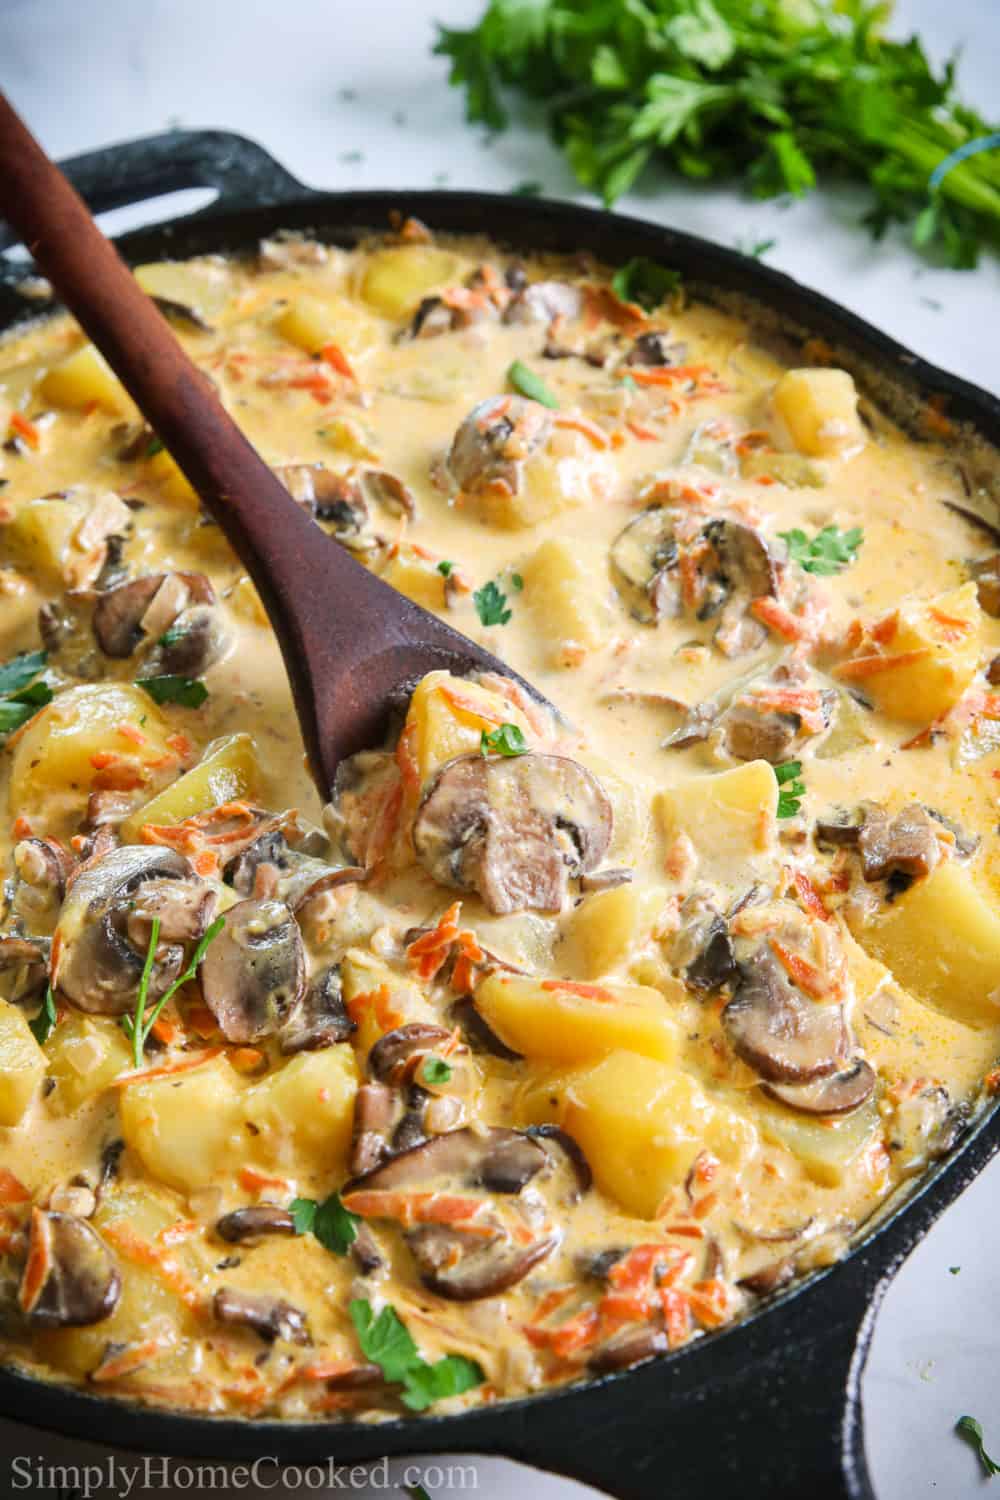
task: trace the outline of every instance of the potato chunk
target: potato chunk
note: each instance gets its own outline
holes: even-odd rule
[[[525,732],[529,727],[522,714],[499,695],[471,682],[461,680],[444,671],[428,673],[416,687],[410,702],[403,733],[403,742],[421,785],[444,764],[456,756],[479,751],[483,731],[492,731],[504,722],[513,722]]]
[[[375,310],[392,319],[402,319],[411,314],[426,295],[454,280],[461,268],[460,260],[452,253],[429,244],[408,244],[380,249],[369,257],[361,284],[361,295]]]
[[[857,392],[852,377],[845,370],[824,368],[789,369],[778,381],[773,394],[774,406],[799,452],[810,457],[835,457],[864,445],[864,431],[857,412]]]
[[[12,558],[41,573],[47,581],[72,588],[81,588],[92,584],[105,560],[107,537],[115,531],[121,532],[131,521],[130,512],[112,491],[94,492],[80,488],[63,495],[36,499],[19,506],[5,533],[5,542]]]
[[[294,298],[276,321],[275,328],[280,335],[309,354],[318,354],[326,345],[335,344],[348,358],[359,359],[373,348],[378,336],[376,322],[354,303],[339,297],[321,299],[316,297],[304,295]]]
[[[778,788],[773,769],[767,761],[757,760],[720,773],[692,778],[658,794],[653,805],[669,841],[684,833],[691,840],[698,854],[698,877],[745,888],[756,875],[764,873],[773,861],[776,845]]]
[[[424,556],[413,546],[403,543],[381,573],[382,579],[407,597],[425,608],[440,610],[445,608],[447,597],[447,579],[439,570],[437,560]]]
[[[45,1052],[49,1059],[49,1073],[55,1085],[47,1100],[49,1109],[59,1116],[73,1114],[86,1102],[110,1086],[114,1079],[131,1067],[131,1050],[121,1029],[115,1020],[82,1014],[74,1011],[69,1013],[57,1026],[45,1044]]]
[[[858,684],[883,712],[904,722],[925,725],[947,713],[970,687],[978,665],[981,651],[982,614],[978,603],[976,583],[972,581],[934,598],[904,604],[897,613],[894,631],[881,652],[885,659],[877,671],[868,671],[859,678],[849,660],[837,672],[846,680],[858,679]],[[865,642],[858,653],[872,663],[871,649]]]
[[[526,1124],[555,1120],[579,1143],[591,1166],[598,1186],[630,1213],[652,1219],[669,1191],[682,1182],[698,1154],[706,1148],[727,1164],[740,1165],[755,1153],[758,1133],[750,1122],[726,1106],[708,1098],[689,1075],[650,1058],[617,1050],[592,1067],[549,1076],[521,1098],[518,1112]]]
[[[557,980],[545,981],[498,972],[488,976],[476,989],[475,1004],[490,1026],[508,1046],[534,1060],[569,1064],[592,1060],[620,1048],[665,1062],[676,1058],[681,1036],[663,995],[658,990],[622,983],[591,985]]]
[[[113,754],[115,768],[133,770],[138,785],[170,751],[166,742],[170,726],[153,701],[140,688],[123,684],[86,684],[61,693],[29,723],[15,746],[10,785],[11,811],[53,822],[53,798],[65,806],[81,807],[105,766],[105,757]]]
[[[262,1165],[294,1174],[313,1176],[330,1174],[339,1180],[346,1172],[359,1073],[352,1048],[343,1044],[295,1056],[249,1089],[241,1102],[241,1119],[257,1133],[247,1137],[251,1156]]]
[[[585,980],[595,979],[626,963],[640,945],[648,940],[652,924],[665,902],[666,892],[662,889],[648,889],[628,883],[587,896],[570,914],[565,927],[565,946],[561,951],[561,956],[574,973],[579,972]]]
[[[94,346],[88,343],[71,355],[51,367],[40,383],[40,394],[47,401],[58,407],[81,408],[95,404],[113,413],[126,412],[132,409],[131,400],[104,358]]]
[[[605,563],[583,547],[557,538],[549,538],[523,563],[524,597],[534,613],[548,646],[549,653],[556,664],[569,663],[574,648],[592,649],[602,644],[609,632],[612,617],[607,595],[607,571]]]
[[[26,1111],[46,1069],[46,1058],[35,1039],[21,1010],[12,1004],[0,999],[0,1126],[10,1127],[18,1124]]]
[[[824,1186],[835,1187],[842,1183],[849,1169],[876,1134],[881,1120],[875,1100],[849,1113],[834,1117],[810,1117],[766,1100],[759,1100],[759,1122],[762,1133],[790,1151],[800,1162],[810,1177]]]
[[[248,1138],[240,1114],[240,1079],[225,1058],[216,1058],[186,1073],[127,1085],[121,1089],[120,1110],[123,1138],[151,1176],[184,1193],[231,1177],[245,1160]]]
[[[214,324],[222,313],[228,300],[227,277],[221,267],[212,264],[164,261],[144,264],[136,268],[134,274],[139,284],[148,295],[169,301],[189,309],[206,324]],[[180,324],[183,332],[191,332],[191,323],[185,320]]]
[[[884,963],[902,986],[918,998],[964,1024],[980,1028],[1000,1022],[1000,919],[967,870],[952,860],[939,865],[927,878],[919,881],[868,922],[856,926],[855,935],[864,948]]]
[[[400,1025],[415,1021],[438,1022],[437,1016],[416,985],[397,973],[376,956],[362,949],[348,949],[341,966],[343,995],[348,1011],[358,1028],[353,1039],[358,1055],[364,1056],[381,1036]]]
[[[134,813],[121,825],[122,842],[136,842],[144,824],[172,825],[192,816],[236,799],[256,800],[259,796],[260,774],[256,745],[249,734],[241,732],[211,742],[206,748],[199,763]]]

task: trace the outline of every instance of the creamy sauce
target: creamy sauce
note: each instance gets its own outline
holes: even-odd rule
[[[829,369],[791,377],[737,319],[677,295],[649,312],[610,295],[604,273],[556,261],[513,264],[486,242],[428,243],[416,237],[351,253],[282,241],[252,263],[218,259],[146,268],[146,289],[172,302],[177,331],[249,438],[326,528],[387,578],[532,680],[564,716],[554,721],[501,681],[424,680],[397,741],[348,770],[338,809],[323,810],[308,776],[282,663],[253,588],[171,461],[67,317],[48,319],[0,346],[0,661],[38,649],[41,608],[52,702],[10,734],[1,758],[3,935],[41,948],[0,952],[0,1351],[39,1372],[169,1407],[293,1416],[399,1412],[400,1393],[366,1365],[348,1303],[395,1308],[427,1361],[459,1355],[479,1368],[438,1410],[526,1392],[674,1347],[744,1314],[761,1294],[838,1257],[876,1208],[946,1148],[991,1088],[1000,1022],[1000,921],[995,916],[1000,701],[986,676],[1000,646],[989,581],[970,582],[985,537],[942,502],[969,507],[948,434],[916,443]],[[212,939],[199,978],[176,989],[139,1060],[124,1031],[158,906],[118,906],[132,963],[111,1002],[80,959],[100,914],[75,884],[125,847],[182,860],[205,905],[151,999],[184,969],[210,917],[249,899],[265,903],[241,942],[267,941],[286,917],[301,966],[250,1020]],[[532,768],[548,755],[575,762],[574,796],[607,799],[614,826],[590,814],[591,859],[558,806],[478,864],[456,844],[436,866],[427,852],[428,801],[456,755],[538,799]],[[73,1328],[59,1315],[44,1225],[49,1210],[95,1225],[122,1281],[114,1309]],[[219,1220],[248,1206],[324,1200],[340,1188],[364,1228],[350,1247],[280,1225],[243,1241],[219,1235]],[[322,879],[296,903],[272,857],[230,864],[263,830],[330,869],[358,863],[363,879]],[[277,1013],[326,975],[341,1032],[297,1048]],[[529,1138],[525,1181],[490,1188],[489,1129],[548,1126],[567,1134]],[[443,1028],[387,1074],[368,1054],[381,1035],[419,1024]],[[108,589],[167,574],[127,619],[112,653]],[[396,1113],[362,1152],[358,1097],[380,1081]],[[552,403],[473,407],[506,393],[517,360],[544,383],[519,388]],[[418,1143],[464,1129],[469,1159],[441,1169]],[[397,1185],[387,1172],[408,1126],[425,1158]],[[507,783],[489,782],[485,805],[499,821],[526,813]],[[559,848],[548,905],[528,846]],[[57,1022],[29,1035],[51,976]],[[491,1291],[489,1277],[524,1253],[531,1265]],[[594,1185],[577,1179],[566,1138],[586,1156]],[[182,656],[190,631],[204,631],[204,660]],[[237,1294],[263,1298],[256,1332]],[[176,701],[197,679],[209,693],[200,705]]]

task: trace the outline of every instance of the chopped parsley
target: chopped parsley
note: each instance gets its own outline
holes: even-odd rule
[[[295,1224],[296,1234],[301,1235],[311,1232],[325,1248],[338,1255],[345,1255],[356,1239],[359,1217],[345,1208],[338,1192],[334,1191],[322,1202],[306,1198],[295,1198],[289,1207]]]
[[[549,408],[557,409],[560,402],[543,379],[520,360],[516,360],[508,367],[507,380],[521,395]]]
[[[442,560],[437,563],[437,571],[446,579],[450,577],[454,569],[455,564],[450,560]]]
[[[157,455],[165,449],[165,445],[159,437],[155,436],[149,441],[145,451],[145,459],[151,459]]]
[[[208,947],[224,926],[224,918],[220,915],[212,923],[197,944],[188,967],[171,983],[155,1005],[147,1020],[145,1014],[149,989],[160,932],[160,918],[152,917],[149,941],[138,991],[134,1016],[124,1015],[121,1019],[122,1028],[133,1047],[134,1068],[141,1068],[146,1041],[164,1007],[177,991],[193,979]]]
[[[622,302],[637,304],[649,312],[655,309],[680,288],[682,278],[678,271],[665,267],[645,257],[635,257],[617,270],[611,280],[611,288]]]
[[[493,579],[473,593],[473,600],[482,626],[505,625],[511,619],[512,611],[507,606],[507,596]]]
[[[170,647],[176,644],[184,638],[187,632],[183,627],[179,627],[175,625],[167,629],[158,639],[157,644],[163,647]]]
[[[511,723],[504,723],[492,731],[482,731],[480,746],[481,753],[484,757],[492,752],[508,758],[516,757],[527,753],[528,749],[523,733],[519,726]]]
[[[801,775],[802,765],[797,761],[791,761],[773,767],[779,790],[777,816],[780,820],[798,815],[801,800],[805,795],[806,790],[804,782],[798,779]]]
[[[515,590],[520,591],[524,589],[524,582],[523,577],[520,573],[515,571],[510,574],[511,583]]]
[[[47,664],[47,654],[44,650],[22,654],[0,666],[0,736],[5,736],[20,728],[36,714],[38,709],[51,701],[53,692],[44,681],[33,681]]]
[[[42,1046],[55,1028],[57,1018],[55,1004],[51,984],[48,984],[42,1006],[35,1018],[29,1023],[29,1027],[37,1043]]]
[[[205,684],[199,679],[194,679],[173,675],[160,675],[149,678],[137,680],[137,685],[145,690],[158,704],[173,703],[186,707],[198,708],[205,702],[209,695]]]
[[[388,1383],[403,1385],[402,1400],[411,1410],[422,1411],[438,1400],[460,1394],[481,1384],[485,1376],[477,1363],[462,1355],[448,1355],[432,1364],[423,1359],[411,1335],[391,1305],[385,1304],[376,1316],[368,1299],[355,1299],[350,1302],[349,1310],[364,1358],[378,1365]]]
[[[420,1070],[422,1079],[431,1085],[438,1086],[450,1081],[453,1071],[450,1065],[442,1059],[435,1056],[429,1056],[424,1061]]]
[[[827,525],[810,540],[805,532],[798,528],[779,534],[788,546],[790,558],[807,572],[817,575],[835,575],[856,561],[858,552],[862,544],[864,535],[862,527],[855,527],[842,532],[834,525]]]
[[[971,1446],[975,1449],[987,1478],[1000,1473],[1000,1464],[991,1458],[985,1449],[983,1432],[982,1427],[978,1420],[969,1415],[961,1415],[956,1424],[956,1431],[968,1440]]]

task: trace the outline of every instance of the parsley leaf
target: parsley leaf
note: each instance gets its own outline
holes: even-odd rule
[[[987,1478],[1000,1473],[1000,1465],[987,1454],[984,1444],[984,1437],[982,1427],[978,1420],[969,1415],[961,1415],[956,1424],[956,1430],[961,1435],[967,1438],[971,1446],[975,1449]]]
[[[296,1198],[289,1207],[295,1224],[296,1235],[311,1232],[325,1248],[338,1255],[345,1255],[357,1237],[358,1216],[346,1209],[338,1192],[334,1191],[322,1202],[304,1198]]]
[[[145,450],[145,459],[151,459],[157,455],[165,449],[165,445],[159,437],[154,436],[149,442]]]
[[[802,769],[801,762],[791,761],[773,767],[779,790],[777,814],[778,819],[790,818],[797,815],[806,790],[804,782],[798,779],[801,775]]]
[[[57,1017],[51,984],[47,986],[42,1006],[35,1018],[29,1023],[29,1027],[36,1041],[40,1046],[44,1044],[55,1028]]]
[[[484,757],[491,752],[510,758],[525,754],[528,750],[523,733],[519,726],[511,723],[504,723],[492,731],[482,731],[480,746],[481,753]]]
[[[10,661],[0,666],[0,699],[11,696],[27,686],[47,664],[47,654],[44,650],[28,653],[23,653]]]
[[[169,647],[176,644],[183,639],[187,633],[184,627],[179,627],[175,625],[168,628],[158,639],[157,644],[163,647]]]
[[[810,574],[829,576],[838,573],[856,561],[864,536],[862,527],[854,527],[842,533],[834,524],[823,527],[811,540],[803,530],[797,528],[779,534],[788,546],[790,558]]]
[[[622,302],[638,304],[647,311],[653,311],[681,286],[681,274],[643,256],[632,259],[616,271],[611,280],[611,288]]]
[[[198,708],[205,702],[209,695],[205,684],[199,679],[194,679],[173,675],[160,675],[149,678],[137,680],[137,685],[145,690],[158,704],[175,703],[185,707]]]
[[[454,569],[455,564],[450,560],[442,560],[437,563],[437,570],[442,576],[446,578],[450,577]]]
[[[199,966],[209,946],[224,926],[224,916],[219,916],[211,924],[197,944],[188,967],[171,983],[155,1005],[147,1020],[145,1016],[149,988],[160,932],[160,918],[152,917],[148,946],[138,990],[134,1015],[123,1015],[121,1019],[122,1028],[133,1047],[133,1060],[135,1068],[142,1068],[145,1043],[162,1010],[175,993],[195,977]]]
[[[451,1079],[453,1070],[447,1062],[440,1058],[433,1056],[428,1056],[423,1062],[420,1069],[420,1073],[423,1080],[432,1085],[441,1085],[446,1083]]]
[[[45,666],[47,659],[45,650],[20,655],[0,666],[0,737],[12,733],[33,718],[40,707],[51,701],[53,693],[44,681],[32,681]]]
[[[552,409],[558,409],[559,401],[544,380],[520,360],[515,360],[510,366],[507,372],[508,382],[522,395]]]
[[[482,626],[506,625],[513,613],[507,606],[507,595],[501,590],[496,582],[491,580],[473,593],[473,600]]]
[[[413,1410],[422,1411],[438,1400],[460,1394],[481,1384],[485,1376],[477,1363],[463,1356],[449,1354],[431,1365],[423,1359],[411,1335],[392,1307],[386,1303],[376,1317],[368,1299],[354,1299],[349,1305],[349,1312],[355,1327],[362,1352],[366,1358],[380,1367],[387,1381],[403,1385],[402,1401]]]

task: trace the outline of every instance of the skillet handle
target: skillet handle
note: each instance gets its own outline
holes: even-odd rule
[[[240,134],[218,130],[173,130],[73,156],[59,165],[93,213],[101,213],[175,191],[195,187],[214,187],[220,196],[206,211],[278,204],[309,195],[309,191],[262,147]],[[0,223],[0,249],[17,241]]]
[[[499,1435],[495,1451],[593,1486],[618,1500],[717,1500],[875,1500],[864,1455],[860,1384],[878,1305],[890,1278],[868,1269],[859,1255],[755,1320],[690,1348],[681,1358],[653,1362],[581,1395],[564,1413],[555,1405],[548,1419],[543,1404],[517,1409],[518,1423]]]

